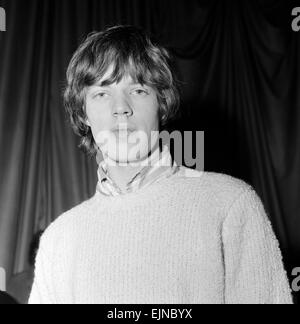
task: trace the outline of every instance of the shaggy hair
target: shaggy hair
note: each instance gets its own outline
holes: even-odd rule
[[[171,120],[175,118],[179,110],[180,95],[179,97],[178,85],[172,66],[172,60],[170,54],[167,50],[156,43],[141,29],[133,26],[114,26],[103,31],[90,34],[73,55],[67,70],[67,84],[64,93],[64,103],[72,127],[75,133],[81,137],[80,147],[84,148],[88,153],[93,154],[97,152],[97,146],[95,142],[90,128],[85,122],[87,118],[85,106],[86,92],[87,87],[97,84],[112,64],[114,69],[112,74],[105,84],[109,85],[116,82],[120,82],[123,77],[130,75],[135,82],[152,87],[156,91],[159,104],[160,130],[163,130]]]

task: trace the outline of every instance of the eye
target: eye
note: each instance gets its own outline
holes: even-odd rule
[[[107,96],[107,93],[103,92],[97,92],[99,93],[95,93],[93,96],[94,100],[95,99],[103,98]]]
[[[140,88],[138,89],[133,90],[133,93],[139,95],[147,95],[150,93],[145,89]]]

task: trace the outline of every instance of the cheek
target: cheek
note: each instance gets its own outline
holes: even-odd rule
[[[158,114],[154,114],[153,113],[149,114],[142,114],[142,116],[136,116],[136,124],[137,124],[139,129],[144,131],[145,132],[149,135],[153,130],[157,130],[159,126],[159,118]]]
[[[149,125],[150,131],[153,130],[157,130],[159,126],[159,118],[160,118],[158,109],[154,112],[156,113],[152,113],[150,117],[149,115],[148,123],[147,124]]]
[[[106,122],[107,118],[104,110],[99,108],[100,107],[90,104],[88,106],[87,104],[86,111],[88,120],[93,133],[96,132],[98,132],[104,128],[107,123]]]
[[[153,99],[152,101],[147,104],[143,110],[143,118],[145,122],[145,124],[149,130],[153,130],[153,128],[157,128],[157,126],[159,123],[159,108],[158,103],[156,99]]]

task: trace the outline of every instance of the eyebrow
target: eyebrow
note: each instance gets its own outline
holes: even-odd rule
[[[97,83],[93,86],[102,87],[107,87],[111,86],[111,84],[107,84],[108,80],[103,80],[105,81],[102,81],[98,83]],[[127,85],[142,85],[141,83],[132,81]]]

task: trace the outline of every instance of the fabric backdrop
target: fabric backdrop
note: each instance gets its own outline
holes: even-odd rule
[[[182,86],[183,97],[180,118],[171,126],[180,130],[205,130],[205,170],[223,172],[243,179],[253,185],[262,199],[280,242],[288,272],[300,264],[300,94],[300,33],[293,32],[291,10],[295,6],[292,1],[260,0],[242,1],[226,0],[53,0],[0,0],[0,6],[5,8],[7,17],[7,31],[0,33],[0,252],[0,266],[5,267],[9,276],[26,268],[29,243],[34,232],[44,228],[64,211],[93,195],[96,183],[96,165],[93,159],[87,157],[77,149],[78,140],[69,128],[62,104],[61,94],[63,90],[65,70],[72,54],[82,39],[90,32],[117,24],[134,24],[145,28],[156,36],[175,55]]]

